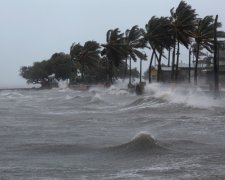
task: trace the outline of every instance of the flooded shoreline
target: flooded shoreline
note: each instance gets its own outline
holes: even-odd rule
[[[224,102],[223,98],[216,100],[212,97],[184,88],[171,89],[171,87],[159,84],[147,85],[145,94],[141,96],[131,94],[124,90],[124,84],[118,84],[107,89],[95,87],[85,91],[76,91],[66,88],[58,88],[50,90],[35,91],[11,90],[0,91],[0,144],[0,179],[51,179],[61,179],[181,179],[222,179],[225,175],[223,168],[225,164],[224,123]]]

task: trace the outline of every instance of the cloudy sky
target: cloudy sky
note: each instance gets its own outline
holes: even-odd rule
[[[171,7],[175,7],[179,4],[180,0],[0,0],[0,76],[0,88],[7,87],[25,87],[26,81],[19,76],[19,70],[21,66],[26,66],[31,65],[35,61],[39,61],[50,58],[53,53],[58,52],[62,52],[69,53],[69,48],[73,42],[78,42],[83,43],[88,40],[95,40],[100,43],[104,43],[107,30],[119,27],[122,32],[136,24],[143,28],[153,15],[160,16],[169,16]],[[185,0],[196,10],[200,17],[207,15],[219,15],[219,19],[225,27],[225,1],[221,0]],[[184,62],[186,58],[185,51],[181,54],[181,58]]]

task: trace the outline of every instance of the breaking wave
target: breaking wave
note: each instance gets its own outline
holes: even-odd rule
[[[142,96],[144,97],[140,97],[129,104],[126,106],[128,107],[142,105],[150,105],[148,106],[152,105],[161,104],[166,102],[165,100],[161,98],[157,98],[150,96]]]
[[[224,99],[222,102],[223,97],[219,99],[215,99],[212,93],[206,93],[203,89],[189,86],[187,85],[181,85],[177,86],[174,84],[165,84],[153,83],[147,85],[145,90],[146,94],[154,97],[157,99],[163,99],[164,101],[168,101],[169,103],[173,103],[182,104],[193,107],[202,108],[220,107],[224,107],[225,106]]]
[[[158,83],[153,83],[145,85],[145,93],[140,96],[136,96],[136,94],[130,94],[127,89],[127,81],[118,80],[116,83],[109,88],[93,88],[88,92],[93,92],[102,95],[107,95],[128,96],[132,98],[130,99],[134,99],[133,101],[125,105],[125,107],[140,106],[144,107],[161,105],[170,103],[175,104],[184,104],[182,105],[198,108],[202,108],[221,107],[225,107],[225,97],[221,96],[221,99],[215,99],[213,93],[199,87],[192,86],[188,84],[184,84],[164,83],[166,84]],[[137,97],[135,100],[133,97]]]
[[[158,142],[147,132],[140,132],[130,141],[126,143],[116,146],[108,148],[108,150],[110,150],[114,152],[121,153],[137,153],[154,152],[158,152],[159,150],[163,150],[164,148],[160,146]]]
[[[89,102],[89,103],[98,104],[105,103],[105,102],[101,96],[100,94],[96,93],[91,99]]]
[[[4,91],[0,93],[0,98],[8,99],[12,99],[25,98],[30,98],[30,96],[26,95],[26,96],[21,93],[17,91],[5,91],[4,93]]]
[[[164,149],[164,148],[160,146],[158,142],[147,132],[140,132],[133,138],[128,142],[123,144],[110,147],[100,147],[98,148],[85,145],[71,144],[25,144],[21,146],[20,146],[18,150],[21,150],[29,152],[44,153],[51,153],[64,154],[85,153],[90,152],[88,153],[95,152],[105,152],[126,153],[138,153],[153,152]]]

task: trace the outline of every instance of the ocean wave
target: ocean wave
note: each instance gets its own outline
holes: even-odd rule
[[[110,147],[96,147],[92,145],[70,144],[61,144],[55,143],[57,144],[47,143],[33,143],[25,144],[21,145],[14,149],[15,151],[19,151],[27,153],[42,153],[46,154],[50,153],[61,154],[70,154],[97,153],[104,153],[113,152],[120,153],[118,152],[125,153],[130,153],[141,152],[139,153],[147,152],[151,152],[164,149],[164,148],[159,145],[158,141],[157,141],[147,132],[140,132],[133,138],[128,142],[123,144]]]
[[[1,98],[10,99],[26,98],[31,98],[31,96],[23,95],[22,93],[14,91],[11,92],[9,91],[5,92],[2,92],[0,95]]]
[[[89,103],[94,104],[102,104],[100,103],[106,104],[106,102],[105,102],[100,94],[96,93],[90,100]]]
[[[169,102],[170,103],[183,104],[187,106],[199,108],[203,108],[220,107],[224,107],[225,103],[224,102],[224,97],[218,98],[220,99],[215,99],[213,93],[206,93],[203,89],[194,87],[187,85],[181,85],[169,84],[151,83],[153,84],[148,84],[145,91],[147,95],[150,95],[158,99],[162,99]]]
[[[105,94],[116,95],[125,95],[129,94],[129,93],[126,88],[124,88],[114,85],[113,85],[105,91],[107,93]]]
[[[148,132],[140,132],[130,141],[126,143],[119,145],[107,148],[107,150],[109,150],[118,153],[139,153],[152,152],[156,152],[164,149]]]
[[[47,144],[26,144],[19,146],[16,150],[22,151],[28,153],[42,153],[46,154],[47,153],[64,154],[68,154],[83,153],[92,152],[95,150],[94,148],[83,145],[71,144],[51,144],[45,143]]]
[[[139,98],[135,100],[127,105],[126,106],[128,107],[140,105],[144,104],[146,105],[161,104],[167,102],[162,98],[156,98],[152,96],[143,96],[141,97],[137,97]]]
[[[67,103],[80,102],[85,103],[89,103],[92,99],[93,97],[88,95],[88,96],[81,93],[78,95],[76,95],[72,94],[64,96],[62,100],[61,98],[59,99],[61,104],[65,104],[66,105]]]

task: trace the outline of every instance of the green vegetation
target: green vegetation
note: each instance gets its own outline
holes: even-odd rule
[[[168,60],[168,66],[170,66],[170,54],[172,55],[171,76],[171,81],[177,81],[179,78],[178,68],[179,70],[180,48],[180,44],[188,49],[191,57],[192,52],[195,56],[195,63],[194,80],[197,85],[197,76],[199,57],[203,52],[201,51],[207,51],[215,56],[215,52],[219,44],[224,44],[223,39],[225,35],[224,31],[219,31],[218,28],[221,28],[221,23],[217,23],[213,16],[207,16],[203,18],[198,17],[195,9],[182,0],[177,7],[170,10],[171,17],[158,17],[154,16],[150,18],[144,29],[140,28],[136,25],[122,33],[118,28],[108,30],[106,34],[106,42],[101,44],[95,41],[86,41],[83,46],[79,43],[73,43],[70,48],[70,54],[59,53],[55,53],[49,60],[45,60],[41,62],[36,62],[31,66],[25,66],[20,69],[20,75],[27,80],[27,83],[39,83],[43,86],[49,86],[49,77],[54,73],[56,80],[61,80],[70,79],[71,82],[80,83],[112,83],[117,78],[126,78],[129,70],[129,83],[131,83],[131,78],[140,76],[139,72],[135,69],[131,69],[132,60],[135,61],[140,60],[140,65],[142,60],[148,60],[144,50],[151,50],[151,55],[147,74],[150,84],[151,80],[152,63],[154,58],[157,60],[157,81],[162,81],[162,58],[166,58],[165,51],[169,53]],[[190,80],[190,64],[189,66],[189,82]],[[218,76],[218,72],[216,69],[215,76]],[[218,80],[216,80],[217,85],[219,84]],[[189,62],[191,61],[189,57]],[[129,59],[129,68],[128,66]],[[140,81],[141,84],[141,76]]]
[[[49,76],[53,75],[54,74],[55,79],[58,80],[65,80],[70,78],[75,74],[77,70],[73,64],[71,60],[70,55],[63,53],[56,53],[52,55],[52,57],[48,60],[44,60],[40,62],[35,62],[34,61],[33,66],[25,66],[21,67],[20,71],[20,75],[24,78],[26,79],[28,84],[32,83],[35,84],[41,84],[43,88],[44,87],[49,87],[50,85]]]

